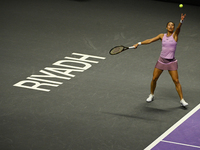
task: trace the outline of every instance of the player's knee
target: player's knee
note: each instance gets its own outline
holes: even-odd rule
[[[179,79],[173,79],[173,81],[176,85],[179,84]]]
[[[158,79],[158,77],[153,77],[152,80],[154,82],[156,82]]]

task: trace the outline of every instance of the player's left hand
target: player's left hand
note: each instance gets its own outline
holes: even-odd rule
[[[181,17],[182,22],[185,18],[186,16],[186,14],[184,14],[184,16],[182,12]]]

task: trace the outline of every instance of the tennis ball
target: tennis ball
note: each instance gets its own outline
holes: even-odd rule
[[[183,6],[183,4],[180,4],[179,7],[182,8]]]

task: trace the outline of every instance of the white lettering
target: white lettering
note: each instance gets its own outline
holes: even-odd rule
[[[42,83],[38,82],[29,80],[25,80],[21,81],[17,83],[14,85],[13,86],[25,88],[30,89],[43,91],[47,92],[51,91],[49,89],[39,88],[41,86],[50,86],[57,87],[59,86],[54,84]],[[27,84],[27,83],[31,84],[29,83],[34,84],[32,86],[26,85],[24,84]]]
[[[53,81],[49,80],[41,79],[28,77],[27,79],[32,80],[41,81],[49,83],[60,84],[64,84],[61,82]]]
[[[71,69],[59,68],[46,67],[45,69],[50,71],[65,75],[72,77],[75,77],[75,75],[69,74],[74,71],[79,72],[83,72],[84,70]],[[60,70],[62,71],[57,71]],[[63,71],[65,72],[60,72]]]
[[[39,72],[44,74],[38,75],[32,75],[25,80],[19,82],[13,85],[13,86],[30,89],[48,92],[50,91],[50,89],[42,88],[40,87],[42,86],[46,86],[57,87],[62,84],[64,84],[61,82],[44,79],[42,78],[52,78],[70,80],[71,78],[69,77],[75,77],[75,75],[70,73],[75,72],[83,72],[93,66],[89,63],[98,63],[98,61],[90,60],[88,59],[105,59],[105,57],[102,57],[84,54],[76,53],[72,53],[72,55],[82,56],[79,58],[66,57],[64,58],[69,60],[60,60],[52,64],[55,66],[60,66],[64,68],[60,68],[48,67],[44,68],[45,70],[41,70]],[[45,71],[46,70],[56,73],[61,74],[66,76],[61,76]]]
[[[78,61],[66,60],[61,60],[56,62],[52,65],[54,65],[59,66],[72,68],[77,69],[81,69],[85,70],[89,69],[92,65],[88,63]],[[65,63],[76,63],[86,65],[84,67],[80,67],[68,65],[62,64]]]
[[[101,57],[97,56],[89,55],[77,53],[71,53],[74,55],[83,56],[80,58],[76,58],[68,57],[64,57],[67,59],[76,60],[88,62],[93,63],[98,63],[98,61],[86,60],[91,57],[92,58],[101,59],[105,59],[105,57]]]
[[[52,78],[56,78],[63,79],[70,80],[71,78],[59,76],[53,74],[43,70],[40,70],[40,72],[45,74],[47,75],[31,75],[31,77],[39,77]]]

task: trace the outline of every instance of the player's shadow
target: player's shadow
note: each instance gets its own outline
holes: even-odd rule
[[[133,115],[121,114],[117,113],[105,112],[101,112],[105,114],[118,116],[122,117],[126,117],[131,118],[144,120],[153,121],[158,121],[160,120],[156,120],[154,117],[154,119],[150,118],[142,117],[138,115]]]
[[[157,108],[149,106],[149,103],[144,103],[142,107],[141,108],[143,111],[149,114],[163,114],[168,113],[173,111],[177,111],[177,109],[180,109],[187,110],[187,107],[179,106],[170,108],[160,109],[162,108]],[[116,115],[114,116],[124,117],[138,119],[152,121],[160,121],[160,120],[150,117],[147,115],[146,117],[140,116],[142,115],[122,114],[118,113],[106,112],[100,112],[102,113],[110,115]]]
[[[147,107],[144,107],[144,111],[156,113],[165,113],[173,111],[177,111],[175,110],[179,109],[187,110],[187,107],[179,106],[165,109],[161,109],[152,107],[145,106]]]

